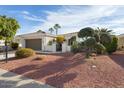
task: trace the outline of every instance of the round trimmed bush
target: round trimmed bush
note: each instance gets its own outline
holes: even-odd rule
[[[95,46],[95,47],[97,54],[103,54],[104,53],[106,49],[103,44],[97,43]]]
[[[88,38],[85,42],[86,46],[90,48],[94,47],[94,46],[96,43],[96,41],[94,37],[90,37],[92,38]]]
[[[20,48],[22,49],[18,49],[15,54],[17,58],[24,58],[29,57],[34,55],[35,53],[32,49],[28,48]]]

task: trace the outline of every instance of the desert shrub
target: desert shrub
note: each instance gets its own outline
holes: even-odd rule
[[[32,49],[28,48],[21,48],[17,50],[15,54],[17,58],[22,58],[29,57],[35,54],[35,53]]]
[[[41,55],[37,56],[34,60],[42,60],[46,57],[42,55],[40,56]]]
[[[112,46],[111,44],[112,48],[112,52],[115,52],[117,50],[118,44],[118,38],[114,36],[112,40]]]
[[[13,50],[17,50],[19,47],[19,43],[15,42],[13,42],[11,43],[11,47]]]
[[[53,42],[53,41],[50,40],[48,43],[48,45],[50,45],[51,46]]]
[[[59,43],[63,43],[65,41],[65,37],[63,36],[57,36],[56,38],[56,42]]]
[[[81,52],[81,48],[82,49],[80,44],[79,43],[75,41],[75,43],[74,41],[71,47],[71,52],[76,53]]]
[[[97,53],[98,54],[103,54],[104,53],[106,49],[103,44],[98,43],[95,45],[95,49]]]
[[[106,51],[110,54],[111,54],[117,50],[118,42],[118,38],[115,36],[112,37],[112,42],[108,44],[103,45],[106,47]]]

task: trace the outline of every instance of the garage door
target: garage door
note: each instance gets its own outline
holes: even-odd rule
[[[34,50],[41,50],[42,49],[41,40],[42,39],[27,39],[26,42],[26,48],[30,48]]]

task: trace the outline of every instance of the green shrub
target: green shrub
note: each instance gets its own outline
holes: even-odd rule
[[[108,44],[103,45],[106,47],[106,51],[110,54],[111,54],[117,50],[118,42],[118,38],[115,36],[112,37],[112,42]]]
[[[93,48],[96,43],[96,41],[94,37],[90,37],[92,38],[88,38],[85,42],[86,46],[89,48]]]
[[[75,43],[74,41],[71,47],[71,52],[76,53],[81,52],[81,48],[82,49],[80,44],[79,43],[75,41]]]
[[[33,56],[35,53],[32,49],[28,48],[20,48],[22,49],[18,49],[15,54],[17,58],[23,58]]]
[[[65,41],[65,37],[63,36],[57,36],[56,38],[56,42],[59,43],[63,43]]]
[[[98,54],[103,54],[104,53],[106,49],[103,44],[98,43],[95,45],[95,49],[97,53]]]
[[[11,44],[11,48],[15,50],[17,50],[19,47],[19,43],[15,42],[12,42]]]
[[[48,45],[50,45],[51,46],[53,42],[53,41],[50,40],[48,43]]]

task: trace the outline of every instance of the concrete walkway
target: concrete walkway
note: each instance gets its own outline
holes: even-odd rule
[[[32,79],[27,78],[21,75],[16,74],[2,69],[0,69],[0,88],[52,88],[52,86],[47,85],[40,82],[36,81]]]

